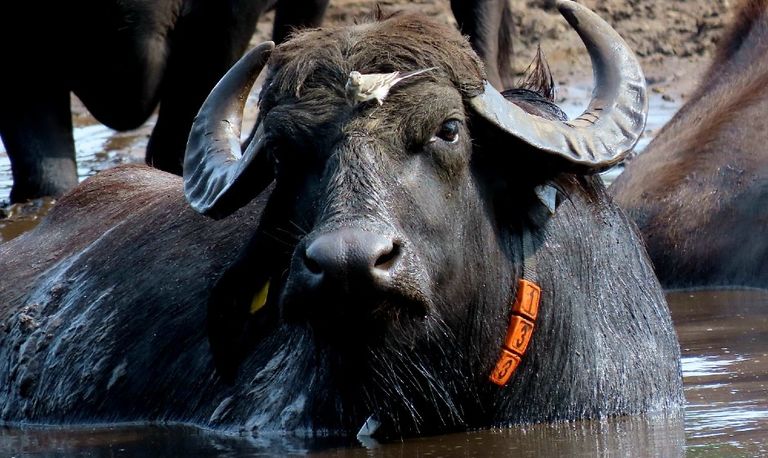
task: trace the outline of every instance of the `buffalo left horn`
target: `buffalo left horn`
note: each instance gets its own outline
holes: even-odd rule
[[[207,97],[192,125],[186,149],[183,168],[185,197],[195,211],[213,217],[223,217],[240,208],[268,186],[273,178],[273,169],[262,147],[264,142],[263,127],[259,125],[244,154],[239,143],[243,109],[250,90],[265,65],[275,46],[273,42],[264,42],[242,57],[222,78]]]
[[[591,56],[595,87],[592,99],[585,112],[574,120],[566,121],[555,121],[529,114],[513,103],[508,101],[487,82],[484,92],[469,101],[470,106],[480,115],[504,132],[525,142],[542,152],[562,158],[577,168],[600,171],[621,161],[637,142],[645,127],[648,106],[645,79],[638,61],[624,40],[605,22],[597,15],[586,8],[572,1],[560,0],[557,5],[560,12],[580,36]]]

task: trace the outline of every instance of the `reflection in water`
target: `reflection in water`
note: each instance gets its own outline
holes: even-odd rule
[[[577,422],[554,425],[535,425],[526,427],[418,438],[384,444],[355,442],[324,439],[311,440],[279,435],[262,437],[226,435],[184,426],[143,427],[134,425],[106,427],[0,429],[0,454],[22,456],[26,454],[37,456],[197,456],[308,455],[320,457],[364,457],[374,455],[393,457],[432,456],[468,456],[501,457],[521,455],[542,456],[636,456],[639,449],[645,456],[683,456],[685,441],[682,418],[651,418],[636,417],[599,421]]]
[[[126,425],[120,426],[53,428],[0,429],[0,456],[71,457],[79,456],[98,457],[234,457],[251,456],[259,450],[261,455],[272,450],[279,450],[280,456],[303,454],[307,452],[306,441],[280,437],[265,439],[220,434],[187,426],[153,426]],[[341,444],[330,444],[335,447]]]
[[[534,425],[525,427],[412,439],[396,443],[376,445],[368,449],[337,449],[312,454],[321,457],[346,456],[369,456],[372,450],[377,455],[397,457],[430,456],[471,456],[494,457],[527,456],[556,457],[635,456],[640,449],[645,456],[683,456],[685,440],[682,419],[662,417],[651,418],[633,417],[598,421],[575,422],[552,425]]]
[[[94,428],[0,428],[0,456],[40,456],[47,457],[98,456],[280,456],[306,454],[322,457],[391,456],[400,457],[423,456],[462,456],[498,457],[515,456],[634,456],[665,457],[692,456],[723,457],[768,455],[768,291],[750,290],[675,292],[668,296],[683,351],[683,369],[686,395],[685,420],[678,416],[629,417],[548,425],[539,425],[420,438],[385,444],[303,439],[290,436],[250,436],[224,435],[185,426],[143,427],[134,425]]]
[[[711,454],[717,450],[718,456],[758,456],[768,454],[768,292],[757,290],[726,290],[716,291],[673,292],[668,295],[673,318],[676,324],[684,356],[683,365],[687,404],[686,411],[686,434],[689,453]]]
[[[741,361],[745,359],[743,356],[737,356],[737,359],[719,359],[715,356],[698,356],[685,358],[685,369],[684,376],[689,377],[695,377],[716,376],[721,374],[729,368],[733,363]]]

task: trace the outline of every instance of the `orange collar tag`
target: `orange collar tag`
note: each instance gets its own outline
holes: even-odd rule
[[[541,291],[539,286],[532,282],[521,278],[518,284],[517,294],[512,306],[512,313],[510,322],[500,356],[490,376],[491,381],[500,386],[505,385],[520,363],[528,347],[534,328],[539,308]]]

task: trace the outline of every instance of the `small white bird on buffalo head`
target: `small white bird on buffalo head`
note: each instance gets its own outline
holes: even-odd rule
[[[346,96],[350,103],[353,105],[370,100],[376,99],[380,105],[382,105],[390,90],[394,85],[407,78],[436,69],[438,67],[431,67],[429,68],[406,72],[397,71],[390,73],[385,73],[363,74],[357,71],[350,72],[345,88]]]

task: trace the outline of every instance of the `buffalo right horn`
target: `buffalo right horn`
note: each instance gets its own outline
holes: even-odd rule
[[[270,56],[275,44],[270,41],[261,44],[246,54],[223,76],[204,102],[192,125],[186,149],[183,168],[185,198],[194,210],[202,214],[218,218],[228,215],[244,205],[269,185],[273,179],[273,169],[263,149],[264,137],[263,127],[259,126],[245,152],[241,150],[240,137],[243,110],[250,90]]]
[[[561,13],[581,37],[589,53],[594,71],[595,87],[592,99],[583,115],[571,121],[555,121],[529,114],[513,103],[508,101],[487,82],[484,92],[469,101],[470,106],[480,115],[505,133],[523,141],[539,151],[564,159],[565,163],[582,170],[599,171],[620,162],[636,143],[644,129],[648,108],[645,80],[640,65],[629,47],[619,35],[597,15],[586,8],[572,1],[561,0],[556,4]]]

